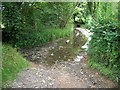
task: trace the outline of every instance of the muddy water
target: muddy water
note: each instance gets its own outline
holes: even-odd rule
[[[36,46],[32,48],[29,48],[23,49],[20,51],[25,58],[30,61],[34,62],[35,63],[31,63],[31,67],[28,68],[19,74],[19,78],[15,80],[14,79],[14,84],[10,87],[19,88],[111,88],[116,87],[117,84],[114,83],[105,77],[103,76],[97,71],[89,68],[87,64],[87,52],[80,48],[87,42],[85,41],[87,41],[84,35],[81,34],[82,30],[81,29],[79,30],[74,30],[74,32],[69,36],[71,37],[59,39],[49,43],[41,47],[42,46]],[[81,60],[80,58],[83,56],[83,57]]]
[[[80,31],[74,30],[73,32],[69,37],[65,38],[58,42],[57,47],[53,47],[51,48],[53,49],[48,51],[50,52],[48,57],[46,58],[45,62],[46,64],[51,66],[52,65],[58,62],[59,60],[59,62],[62,61],[67,61],[68,60],[69,61],[74,60],[77,55],[78,52],[84,52],[84,49],[81,48],[85,43],[87,41],[85,37]]]

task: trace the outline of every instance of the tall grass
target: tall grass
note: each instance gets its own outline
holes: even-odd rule
[[[2,48],[2,53],[3,57],[2,64],[2,87],[6,87],[10,84],[12,83],[16,76],[18,72],[20,72],[22,69],[27,67],[28,65],[29,67],[29,62],[22,57],[16,50],[17,49],[10,47],[12,46],[7,45],[3,45]]]
[[[67,26],[67,27],[63,29],[50,27],[45,27],[40,30],[31,32],[32,33],[26,33],[23,35],[21,37],[18,41],[19,42],[14,43],[14,46],[22,48],[30,46],[41,45],[42,45],[50,41],[51,41],[55,40],[59,38],[68,37],[71,33],[73,30],[73,26],[74,25],[70,24],[68,25]]]

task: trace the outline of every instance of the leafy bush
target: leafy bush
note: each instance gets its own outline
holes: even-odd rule
[[[75,3],[55,2],[4,2],[2,3],[4,8],[2,18],[3,16],[3,20],[2,23],[4,26],[3,30],[2,28],[3,42],[8,43],[13,45],[14,44],[21,47],[21,46],[25,45],[24,47],[28,45],[42,44],[55,39],[68,35],[66,30],[65,29],[69,21],[76,4]],[[43,27],[48,27],[50,28],[46,30],[47,29]],[[43,30],[44,28],[45,30]],[[55,30],[52,30],[53,29]],[[64,34],[65,33],[67,34]]]
[[[30,33],[27,32],[22,35],[20,39],[16,42],[13,41],[11,44],[15,47],[24,48],[24,47],[28,47],[29,45],[29,47],[38,45],[42,45],[50,41],[57,40],[55,39],[66,37],[70,35],[73,30],[73,25],[69,24],[65,29],[62,29],[50,27],[46,27],[39,31],[34,32]]]
[[[4,26],[2,33],[3,39],[3,41],[8,42],[6,41],[12,40],[17,41],[15,40],[19,39],[20,35],[19,37],[21,31],[23,28],[23,20],[24,20],[21,14],[18,6],[17,3],[14,3],[10,2],[8,3],[3,3],[4,9],[2,13],[4,14],[2,14],[3,20],[2,18],[2,23]]]
[[[110,20],[103,19],[103,21],[101,18],[101,20],[94,22],[93,23],[93,24],[88,28],[92,30],[90,31],[94,33],[92,37],[92,40],[90,42],[88,52],[90,59],[89,57],[90,61],[88,62],[95,62],[90,64],[96,67],[94,64],[94,63],[98,63],[99,65],[99,66],[104,67],[109,69],[107,70],[111,70],[112,74],[108,76],[105,71],[104,74],[105,76],[106,74],[109,78],[110,77],[115,80],[118,81],[119,72],[120,64],[119,55],[120,51],[119,48],[119,44],[118,39],[119,41],[120,36],[118,32],[120,29],[118,25],[118,22],[117,22]],[[98,67],[96,68],[102,70]]]

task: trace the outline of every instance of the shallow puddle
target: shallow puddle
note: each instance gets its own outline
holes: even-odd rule
[[[45,62],[46,64],[51,66],[52,65],[56,63],[57,63],[58,60],[59,62],[61,61],[65,61],[69,60],[67,61],[74,60],[77,55],[78,52],[84,52],[84,49],[80,48],[83,46],[81,45],[84,45],[87,40],[86,39],[84,35],[79,31],[74,30],[73,32],[69,37],[65,38],[62,40],[58,42],[57,47],[52,47],[52,50],[48,51],[50,52],[49,56],[45,59]]]
[[[52,42],[47,43],[47,44],[42,46],[38,46],[28,49],[27,48],[22,50],[21,51],[21,52],[26,59],[33,62],[31,67],[29,69],[25,69],[20,75],[19,79],[15,81],[12,87],[16,88],[20,87],[29,88],[71,88],[112,88],[116,86],[118,84],[114,84],[114,83],[103,76],[100,75],[98,71],[94,70],[89,68],[87,64],[87,54],[85,50],[81,48],[84,44],[85,45],[87,40],[86,40],[85,36],[80,32],[85,29],[81,29],[79,30],[74,30],[72,34],[68,37],[59,39]]]

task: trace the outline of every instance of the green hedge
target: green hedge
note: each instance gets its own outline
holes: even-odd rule
[[[119,52],[120,54],[119,45],[119,40],[120,36],[119,33],[120,27],[118,26],[118,22],[117,22],[110,20],[104,20],[106,19],[102,20],[102,19],[96,22],[92,22],[94,23],[90,25],[93,27],[88,28],[94,33],[92,37],[92,40],[90,42],[88,51],[89,57],[89,64],[95,68],[99,70],[105,75],[109,77],[115,81],[118,81],[118,79],[120,75],[119,76],[120,72],[119,74],[120,70],[119,72],[120,65]],[[103,69],[107,68],[106,69],[106,70]],[[106,71],[107,70],[109,71]]]

